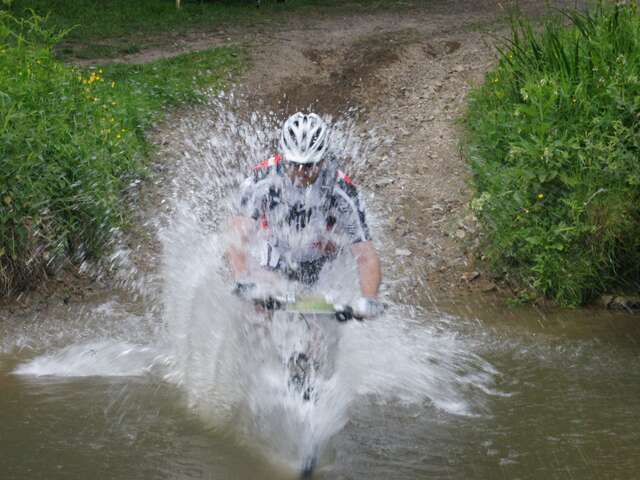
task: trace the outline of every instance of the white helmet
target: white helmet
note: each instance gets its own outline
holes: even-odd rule
[[[310,164],[319,162],[322,159],[328,148],[329,129],[327,125],[317,114],[311,113],[306,115],[300,112],[293,115],[286,120],[283,126],[280,139],[280,149],[283,156],[286,161],[302,164]]]

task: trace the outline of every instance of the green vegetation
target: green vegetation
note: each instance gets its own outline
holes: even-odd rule
[[[41,17],[35,16],[18,20],[4,12],[0,13],[0,293],[5,294],[25,286],[65,258],[99,254],[110,231],[123,223],[123,192],[130,183],[144,174],[144,160],[149,148],[145,138],[145,130],[162,116],[165,108],[202,99],[201,89],[221,86],[223,77],[239,67],[241,58],[238,51],[228,48],[205,51],[142,65],[112,65],[90,70],[82,70],[64,65],[53,56],[51,48],[64,37],[64,32],[49,29]]]
[[[564,305],[581,305],[604,291],[635,289],[640,285],[640,16],[636,5],[614,5],[602,3],[590,13],[564,12],[561,17],[547,21],[539,35],[526,21],[514,19],[511,38],[503,48],[498,66],[471,95],[467,123],[467,152],[472,166],[477,193],[472,205],[485,228],[487,244],[484,253],[496,270],[534,295],[545,295]]]

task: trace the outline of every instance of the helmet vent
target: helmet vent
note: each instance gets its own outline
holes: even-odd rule
[[[322,119],[321,117],[313,113],[306,115],[302,113],[296,113],[287,119],[284,124],[281,133],[280,144],[281,152],[285,160],[301,164],[311,164],[316,163],[322,160],[328,148],[329,127]]]

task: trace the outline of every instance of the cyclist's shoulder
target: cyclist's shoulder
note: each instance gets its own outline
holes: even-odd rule
[[[259,163],[252,168],[252,173],[251,178],[254,184],[255,183],[266,181],[274,175],[278,175],[282,173],[281,163],[282,159],[281,155],[277,154],[272,157]]]
[[[337,193],[340,197],[345,195],[350,198],[357,198],[358,194],[358,189],[353,181],[349,175],[342,171],[343,170],[338,169],[336,173],[336,182],[334,188],[334,194]]]
[[[333,189],[332,202],[332,206],[339,212],[343,214],[356,211],[364,211],[364,206],[357,187],[349,175],[339,170],[338,169],[336,182]]]

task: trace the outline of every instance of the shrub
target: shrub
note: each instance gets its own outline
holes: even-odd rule
[[[26,286],[37,277],[56,267],[62,259],[99,255],[111,231],[123,222],[123,189],[144,172],[143,163],[148,146],[143,132],[162,114],[164,107],[201,99],[198,87],[218,84],[222,74],[238,65],[237,53],[230,49],[217,49],[141,66],[116,65],[85,71],[62,64],[52,55],[52,48],[66,33],[47,29],[43,18],[33,14],[30,18],[18,19],[0,11],[0,291],[3,295]]]
[[[636,5],[599,4],[592,12],[565,11],[561,17],[547,20],[540,34],[525,20],[513,19],[511,39],[501,48],[498,66],[487,75],[485,83],[472,92],[468,109],[466,148],[477,192],[472,204],[486,232],[486,256],[496,270],[533,292],[550,297],[565,305],[583,304],[604,291],[637,287],[640,281],[640,19]]]

